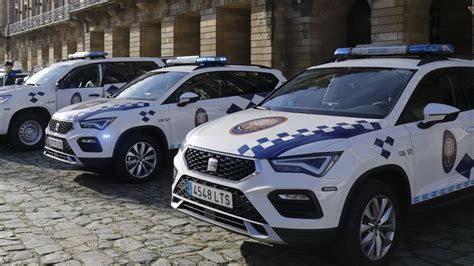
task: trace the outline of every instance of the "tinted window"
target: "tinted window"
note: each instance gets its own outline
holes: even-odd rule
[[[291,112],[367,118],[382,118],[388,114],[413,74],[413,70],[377,68],[326,68],[308,70],[294,78],[276,91],[262,103],[261,107],[273,110]]]
[[[179,96],[186,92],[192,92],[198,95],[200,100],[212,99],[221,97],[221,95],[225,95],[226,83],[221,72],[210,72],[195,76],[187,81],[177,90],[173,94],[166,103],[177,103]]]
[[[254,94],[272,91],[278,84],[279,80],[273,75],[269,73],[249,72],[232,71],[228,72],[222,72],[226,80],[228,89],[224,91],[223,97],[250,94]]]
[[[458,72],[458,78],[459,82],[462,84],[463,91],[468,97],[467,96],[469,106],[468,109],[474,109],[474,68],[465,68],[460,71],[456,71],[457,74]]]
[[[423,113],[425,107],[430,103],[439,103],[457,107],[454,91],[454,83],[449,70],[437,70],[426,75],[421,81],[416,88],[405,108],[400,119],[400,123],[408,123],[425,119]]]
[[[121,83],[127,83],[144,74],[147,72],[159,68],[154,62],[111,62],[107,64],[106,68],[104,81],[104,85],[110,84]]]
[[[65,78],[64,82],[65,86],[64,88],[81,88],[100,87],[100,70],[98,65],[94,64],[79,68],[73,71]]]

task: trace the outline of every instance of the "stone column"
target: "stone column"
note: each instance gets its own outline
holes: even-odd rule
[[[33,67],[34,66],[38,64],[38,49],[32,44],[30,44],[30,45],[27,52],[27,70],[30,71]]]
[[[62,57],[62,44],[60,43],[51,43],[51,45],[49,47],[49,64],[50,64],[61,61]]]
[[[104,51],[104,44],[105,38],[104,31],[91,31],[87,33],[84,33],[84,37],[83,50],[81,51]]]
[[[68,55],[76,52],[78,47],[77,46],[77,42],[74,40],[70,40],[68,41],[63,41],[62,46],[62,59],[67,59]]]
[[[117,27],[113,28],[109,28],[104,31],[104,50],[108,53],[110,57],[128,57],[130,53],[130,28],[124,27]]]
[[[272,39],[272,13],[267,6],[267,2],[265,0],[264,3],[254,3],[252,7],[251,14],[251,63],[256,64],[265,65],[271,67],[273,58],[272,54],[273,50]]]
[[[200,54],[203,56],[217,56],[217,47],[219,46],[218,42],[219,42],[217,35],[218,27],[217,28],[218,15],[217,8],[212,8],[206,9],[201,10],[200,33]]]
[[[160,23],[135,23],[130,25],[130,56],[137,57],[156,57],[161,55],[161,27]]]

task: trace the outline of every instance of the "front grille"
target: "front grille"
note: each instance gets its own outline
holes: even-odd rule
[[[46,138],[45,146],[49,148],[50,149],[65,153],[69,155],[75,156],[75,154],[72,149],[69,145],[66,139],[61,138],[52,136],[51,135],[47,135]],[[63,142],[63,150],[58,149],[53,147],[50,147],[47,142],[47,138],[51,138],[55,139],[60,140]]]
[[[215,184],[191,177],[187,176],[182,176],[177,185],[174,191],[174,193],[182,197],[225,212],[253,221],[262,223],[266,223],[262,216],[258,212],[255,208],[245,196],[242,192],[236,189],[231,188]],[[188,181],[196,182],[197,183],[230,192],[233,196],[233,209],[231,209],[209,202],[196,198],[189,196],[187,191],[188,187]]]
[[[190,148],[185,152],[185,157],[187,165],[190,170],[209,175],[228,180],[235,181],[239,181],[248,176],[252,174],[256,171],[255,162],[252,160],[229,156],[196,149]],[[210,158],[214,158],[218,160],[218,164],[217,169],[215,172],[207,170],[208,164]]]
[[[51,119],[49,123],[49,128],[51,131],[52,132],[62,134],[66,134],[72,130],[73,130],[73,124],[72,122],[68,122]]]

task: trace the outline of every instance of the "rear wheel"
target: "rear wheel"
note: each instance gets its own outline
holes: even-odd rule
[[[48,119],[38,114],[32,112],[28,112],[17,116],[14,118],[9,129],[8,138],[11,145],[18,149],[25,150],[32,150],[41,149],[44,144],[45,133],[44,133],[48,123]]]
[[[118,151],[115,161],[115,171],[117,176],[129,182],[138,183],[146,182],[157,176],[160,171],[162,170],[163,154],[162,150],[158,142],[149,136],[141,134],[134,134],[125,138]]]
[[[393,253],[398,241],[401,225],[401,214],[398,197],[389,186],[384,183],[377,181],[369,181],[357,193],[351,204],[351,208],[344,225],[343,234],[338,247],[343,255],[342,258],[346,264],[355,265],[382,265],[386,264]]]

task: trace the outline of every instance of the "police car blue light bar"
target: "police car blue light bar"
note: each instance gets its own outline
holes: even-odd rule
[[[361,56],[368,55],[366,56],[377,55],[432,55],[453,54],[455,51],[452,45],[446,44],[416,44],[414,45],[400,45],[386,46],[364,45],[359,45],[353,48],[348,47],[344,48],[340,48],[336,49],[335,54],[337,56],[344,56],[357,55]]]
[[[228,61],[226,57],[220,56],[207,56],[203,57],[195,56],[186,56],[182,57],[178,57],[169,59],[165,63],[170,66],[175,65],[184,65],[195,64],[199,65],[214,64],[224,64],[228,63]]]
[[[76,52],[76,53],[68,55],[68,59],[77,59],[94,58],[104,58],[109,54],[106,52]]]

